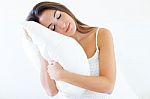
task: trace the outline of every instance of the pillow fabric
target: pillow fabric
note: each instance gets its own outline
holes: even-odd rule
[[[85,75],[90,75],[90,69],[87,57],[83,49],[77,41],[72,38],[61,34],[53,31],[43,26],[38,23],[31,21],[26,21],[22,23],[23,27],[27,32],[28,34],[32,39],[33,44],[32,47],[32,52],[35,48],[37,52],[37,48],[38,49],[43,57],[49,62],[51,61],[49,60],[54,60],[60,63],[60,65],[66,70],[75,73]],[[62,81],[56,81],[56,84],[59,90],[60,91],[67,94],[74,95],[81,95],[83,92],[84,94],[85,89],[78,87]],[[33,55],[36,56],[36,55],[37,54]],[[34,45],[36,46],[33,46]]]
[[[40,53],[36,45],[31,42],[33,41],[28,40],[26,36],[24,35],[22,35],[22,46],[26,55],[27,55],[27,57],[33,65],[38,72],[39,73],[40,73],[41,63],[41,58],[40,60],[41,56]]]

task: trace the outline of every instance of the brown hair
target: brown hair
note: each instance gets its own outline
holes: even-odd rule
[[[77,32],[78,31],[82,33],[85,33],[90,32],[94,28],[96,27],[91,27],[85,24],[78,20],[68,8],[61,4],[56,2],[41,2],[37,4],[36,4],[31,11],[28,16],[26,20],[29,21],[34,21],[39,23],[39,18],[43,11],[44,13],[44,11],[49,9],[52,10],[58,10],[66,13],[71,16],[74,20],[76,24],[77,28]]]

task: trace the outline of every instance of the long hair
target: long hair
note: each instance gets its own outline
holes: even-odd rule
[[[91,27],[83,23],[77,19],[74,15],[68,8],[61,4],[56,2],[50,2],[46,1],[48,2],[41,2],[35,5],[31,11],[30,12],[26,20],[29,21],[34,21],[38,23],[39,23],[39,17],[41,16],[42,12],[44,12],[46,10],[58,10],[66,13],[72,17],[75,22],[77,27],[77,31],[82,32],[80,33],[85,33],[90,32],[94,28],[96,27]]]

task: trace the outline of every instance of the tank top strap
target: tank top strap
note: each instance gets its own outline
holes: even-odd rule
[[[98,38],[99,28],[98,26],[96,33],[96,49],[98,49]]]

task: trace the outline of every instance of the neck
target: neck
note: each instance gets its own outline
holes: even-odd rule
[[[70,36],[73,38],[78,42],[80,42],[83,38],[84,36],[82,35],[85,35],[79,32],[77,30],[74,35]]]
[[[73,38],[78,42],[80,42],[87,37],[92,33],[95,33],[97,29],[98,28],[95,28],[91,31],[86,33],[82,33],[77,31],[73,34],[75,35],[70,36]]]

